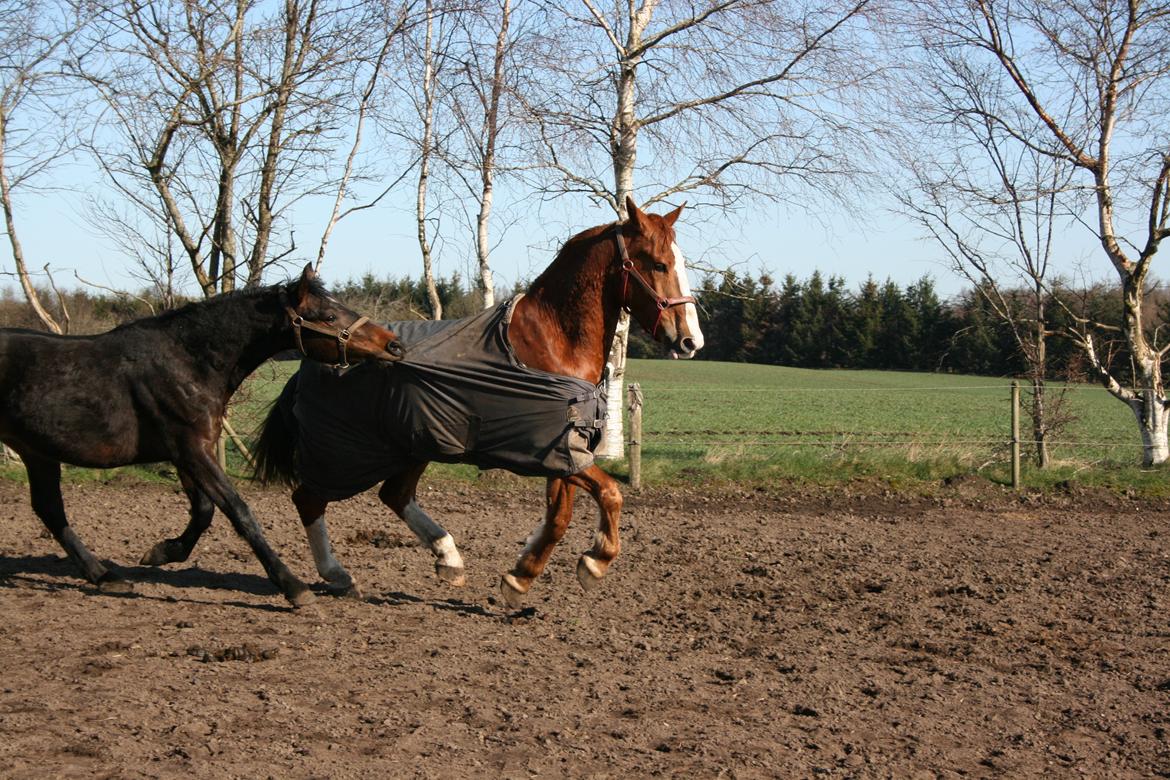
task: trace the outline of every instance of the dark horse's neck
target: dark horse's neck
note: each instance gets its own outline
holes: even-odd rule
[[[561,249],[552,264],[536,279],[516,306],[509,329],[509,336],[518,359],[530,367],[554,373],[576,377],[595,384],[600,382],[619,319],[621,303],[620,270],[616,261],[617,247],[612,224],[587,230],[569,239]]]
[[[188,354],[196,367],[215,387],[223,392],[225,401],[257,367],[278,352],[294,346],[285,306],[286,294],[280,285],[230,293],[191,304],[155,317],[131,323],[117,330],[140,328],[168,335]]]

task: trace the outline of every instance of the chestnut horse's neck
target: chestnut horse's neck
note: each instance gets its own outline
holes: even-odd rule
[[[532,284],[513,312],[508,334],[517,358],[527,366],[552,373],[576,377],[595,384],[600,382],[618,322],[621,307],[620,272],[613,224],[586,230],[567,241],[553,262]]]

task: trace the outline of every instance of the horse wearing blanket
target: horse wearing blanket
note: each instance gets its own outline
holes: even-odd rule
[[[382,481],[379,496],[435,554],[437,575],[458,586],[465,582],[464,565],[453,538],[418,505],[415,488],[429,461],[460,462],[548,478],[545,522],[530,536],[514,568],[502,577],[501,590],[508,604],[518,606],[568,528],[576,488],[587,489],[600,507],[600,524],[592,549],[580,556],[577,577],[587,590],[598,582],[620,551],[619,518],[622,500],[616,481],[592,462],[606,416],[602,379],[620,313],[624,309],[677,357],[690,358],[704,343],[673,228],[682,207],[664,216],[643,213],[628,199],[628,221],[589,229],[571,238],[526,293],[479,315],[455,322],[395,323],[392,327],[407,346],[407,356],[393,367],[363,366],[338,377],[306,363],[289,382],[265,422],[257,447],[257,477],[264,481],[283,481],[295,486],[292,498],[306,529],[319,573],[335,590],[357,594],[353,580],[332,553],[324,521],[328,503],[350,497]]]

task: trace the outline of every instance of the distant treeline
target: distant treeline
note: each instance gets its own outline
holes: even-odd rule
[[[706,278],[695,292],[706,343],[698,359],[782,365],[798,367],[930,371],[1003,376],[1025,374],[1025,363],[1009,328],[974,287],[943,301],[929,276],[905,286],[869,279],[852,290],[844,278],[814,272],[805,281],[789,274],[778,284],[766,274],[754,278],[733,274]],[[1075,344],[1059,335],[1075,322],[1071,312],[1097,322],[1118,323],[1121,307],[1117,290],[1103,286],[1082,290],[1060,290],[1047,300],[1049,379],[1086,379],[1082,357]],[[636,325],[631,332],[630,356],[647,357],[663,354]],[[1099,342],[1100,351],[1121,369],[1128,361],[1118,345],[1107,338]],[[1028,308],[1029,297],[1019,292],[1007,296],[1021,320],[1035,320]],[[1170,311],[1163,296],[1154,295],[1150,315],[1164,322]]]
[[[705,278],[696,290],[706,344],[698,359],[808,367],[930,371],[1006,376],[1025,374],[1025,365],[1011,332],[974,287],[944,301],[929,276],[905,286],[869,279],[852,290],[844,278],[814,272],[805,280],[787,274],[779,284],[766,274],[753,277],[731,273]],[[1105,286],[1057,292],[1063,304],[1048,299],[1049,379],[1085,379],[1081,355],[1073,342],[1058,335],[1074,322],[1070,311],[1096,322],[1118,323],[1122,306],[1115,288]],[[349,305],[379,321],[415,319],[427,316],[425,285],[417,279],[381,279],[368,275],[331,286],[334,293]],[[125,296],[72,290],[62,297],[70,314],[72,334],[95,333],[150,313],[149,306],[161,307],[147,295]],[[480,295],[457,274],[437,281],[445,315],[455,319],[478,311]],[[0,326],[38,328],[35,319],[21,296],[9,287],[0,293]],[[630,356],[657,357],[665,352],[635,325],[631,330]],[[1147,312],[1154,325],[1170,321],[1170,302],[1165,295],[1154,294]],[[1129,361],[1118,345],[1105,338],[1098,347],[1121,370]],[[1020,292],[1011,297],[1022,319],[1029,319],[1026,296]],[[59,314],[62,304],[47,290],[43,297]],[[514,290],[497,290],[497,301],[523,288],[521,284]]]

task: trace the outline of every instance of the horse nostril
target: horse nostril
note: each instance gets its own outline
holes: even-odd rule
[[[690,337],[686,337],[681,340],[680,345],[683,351],[687,353],[694,352],[696,349],[696,343],[694,339]]]

